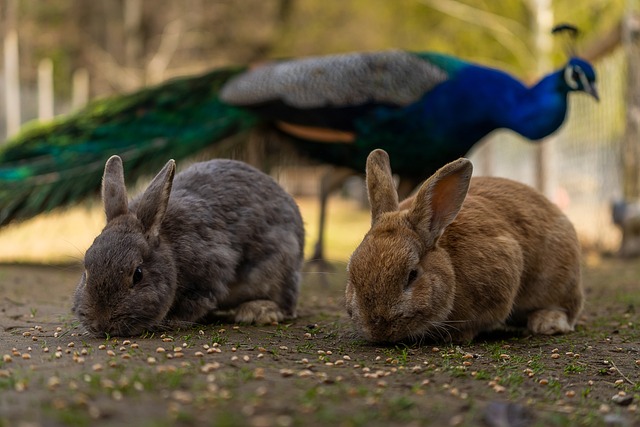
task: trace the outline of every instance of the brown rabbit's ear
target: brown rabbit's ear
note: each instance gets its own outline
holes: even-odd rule
[[[384,150],[376,149],[370,153],[367,159],[366,170],[366,180],[368,192],[368,196],[371,208],[372,220],[372,225],[376,222],[383,213],[398,210],[398,197],[393,179],[388,155]]]
[[[173,179],[175,174],[175,161],[170,159],[160,172],[155,177],[151,182],[141,197],[136,215],[141,222],[147,236],[157,237],[159,233],[161,224],[164,218],[166,211],[172,186]]]
[[[125,185],[122,161],[119,156],[115,155],[106,160],[102,183],[102,196],[107,222],[121,215],[128,213],[127,194]]]
[[[446,228],[456,217],[462,205],[467,193],[473,169],[472,163],[468,159],[461,158],[442,167],[422,185],[415,197],[413,205],[408,214],[408,219],[429,246],[433,245],[442,234]]]

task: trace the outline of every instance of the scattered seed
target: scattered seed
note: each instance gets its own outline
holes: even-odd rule
[[[551,358],[556,359],[557,359],[561,356],[557,353],[553,353],[551,356]]]
[[[250,357],[248,355],[244,355],[246,356],[242,356],[244,357],[242,358],[244,362],[248,362],[250,361]]]
[[[617,379],[614,383],[616,386],[621,385],[624,383],[624,380],[620,379],[618,381]]]
[[[197,357],[204,357],[204,353],[199,351],[198,351],[194,353],[194,356]]]
[[[260,367],[255,369],[253,375],[255,379],[264,379],[265,377],[265,369]]]
[[[31,332],[27,332],[29,331],[25,332],[21,335],[23,335],[23,337],[28,337],[32,335]]]
[[[75,343],[73,342],[69,342],[67,345],[67,347],[71,348],[75,347]]]
[[[54,375],[47,380],[47,384],[48,388],[53,390],[54,389],[60,386],[60,379]]]
[[[102,344],[98,346],[98,349],[101,350],[105,350],[106,348],[107,347],[103,344]]]
[[[172,400],[173,399],[178,402],[184,404],[189,404],[193,402],[193,396],[190,392],[181,390],[176,390],[171,393]]]
[[[568,390],[565,394],[565,395],[567,398],[571,398],[575,397],[576,393],[574,390]]]
[[[157,363],[157,362],[156,358],[152,357],[148,357],[147,359],[147,363],[151,365],[153,365]]]
[[[165,348],[161,347],[159,347],[155,350],[157,354],[158,353],[162,353],[166,352]]]
[[[294,376],[294,371],[290,369],[280,369],[279,373],[280,371],[281,376],[286,377],[291,377],[293,374]]]
[[[25,353],[21,355],[22,358],[26,360],[31,359],[31,355],[29,353]]]
[[[259,353],[257,356],[258,359],[260,359],[264,357],[264,354],[263,353]]]
[[[116,353],[112,350],[108,350],[107,353],[107,355],[111,357],[115,357],[116,355]]]
[[[131,341],[129,340],[125,340],[121,343],[124,345],[130,345],[131,343]]]
[[[6,354],[4,355],[3,356],[3,360],[5,363],[9,363],[12,362],[12,357],[10,355]]]
[[[208,373],[214,370],[216,370],[220,368],[220,363],[216,362],[212,362],[204,365],[200,368],[201,372],[206,373]]]
[[[540,385],[546,385],[550,382],[546,379],[541,379],[539,382]]]
[[[306,378],[310,377],[314,375],[312,371],[307,369],[303,369],[305,370],[301,370],[298,374],[298,377],[302,378]]]

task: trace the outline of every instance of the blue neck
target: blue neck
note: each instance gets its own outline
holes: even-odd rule
[[[550,135],[562,125],[567,112],[567,97],[569,90],[563,79],[562,71],[557,71],[545,77],[532,87],[521,91],[514,91],[514,98],[504,99],[503,108],[495,109],[498,113],[495,117],[500,118],[503,123],[499,123],[500,127],[508,128],[531,140],[538,140]]]

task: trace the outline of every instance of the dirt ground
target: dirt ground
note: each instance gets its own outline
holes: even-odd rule
[[[577,332],[566,336],[528,337],[518,332],[489,335],[467,345],[376,346],[362,341],[352,331],[342,305],[345,276],[343,264],[330,273],[305,273],[298,319],[286,324],[262,327],[220,324],[130,338],[92,339],[82,335],[69,311],[72,292],[80,274],[79,266],[0,266],[0,426],[241,426],[353,426],[426,425],[443,426],[472,425],[509,426],[640,425],[640,261],[592,258],[585,263],[584,278],[588,301]]]

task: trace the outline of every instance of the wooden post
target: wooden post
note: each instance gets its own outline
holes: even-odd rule
[[[81,68],[76,70],[73,74],[72,81],[72,110],[77,110],[81,108],[86,105],[89,99],[90,86],[89,83],[89,74],[87,68]]]
[[[18,40],[17,30],[12,29],[6,34],[4,42],[5,83],[5,95],[6,117],[7,137],[11,137],[19,131],[21,124],[21,112],[19,71]]]
[[[625,50],[627,61],[626,122],[626,126],[622,149],[623,183],[623,193],[625,201],[632,202],[640,200],[640,40],[640,17],[630,13],[625,21],[623,32],[623,45]]]
[[[38,117],[40,121],[52,120],[54,116],[54,102],[53,79],[53,63],[51,59],[45,58],[39,62],[38,67]]]
[[[623,24],[622,39],[627,61],[626,122],[626,127],[621,149],[621,157],[623,189],[623,201],[614,205],[614,223],[619,226],[622,232],[622,238],[619,255],[625,257],[635,257],[640,256],[640,18],[638,14],[640,10],[637,0],[628,0],[626,17]]]
[[[552,66],[550,59],[553,43],[551,31],[553,27],[553,23],[554,17],[551,2],[551,0],[531,0],[531,4],[534,17],[535,51],[536,52],[537,76],[541,76],[548,72]],[[536,143],[535,153],[535,185],[538,190],[550,197],[549,179],[549,173],[552,151],[552,139],[548,138]]]

